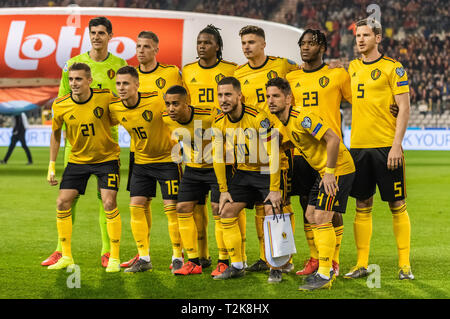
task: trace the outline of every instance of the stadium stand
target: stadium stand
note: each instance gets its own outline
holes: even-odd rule
[[[446,0],[389,0],[381,4],[381,22],[384,27],[384,38],[381,47],[386,55],[400,61],[408,72],[410,81],[412,110],[409,126],[418,127],[435,127],[450,128],[450,106],[448,100],[449,51],[450,45],[449,20],[448,4]],[[180,10],[238,16],[275,21],[301,28],[309,28],[320,29],[326,33],[329,43],[326,59],[338,59],[346,64],[357,56],[354,46],[354,22],[368,15],[366,9],[371,2],[367,0],[320,0],[316,1],[296,0],[217,0],[196,0],[190,1],[170,0],[11,0],[9,1],[0,1],[0,7],[47,6],[66,6],[73,3],[83,6],[95,6],[145,8]],[[351,125],[351,109],[344,108],[344,125]]]

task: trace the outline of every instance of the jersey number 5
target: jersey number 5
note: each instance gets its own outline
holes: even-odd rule
[[[357,90],[359,94],[358,93],[357,98],[364,98],[364,84],[358,84],[357,89]]]

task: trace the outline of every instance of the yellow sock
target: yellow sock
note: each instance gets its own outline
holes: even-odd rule
[[[315,245],[314,238],[313,225],[309,224],[310,223],[305,223],[304,226],[304,230],[306,239],[310,252],[310,257],[315,258],[313,259],[318,259],[319,257],[318,251]]]
[[[335,250],[335,246],[336,236],[331,222],[323,224],[317,225],[313,228],[314,236],[314,240],[318,250],[319,254],[319,264],[318,273],[319,273],[329,278],[330,273],[330,269],[332,265],[332,258]]]
[[[366,208],[356,208],[356,211],[354,223],[354,234],[355,242],[357,250],[357,266],[364,267],[368,267],[369,254],[370,250],[370,244],[372,232],[372,207],[368,207]]]
[[[344,226],[342,225],[343,226],[334,227],[334,229],[336,236],[336,243],[333,260],[337,263],[339,264],[340,258],[339,260],[340,254],[340,249],[343,236]]]
[[[137,205],[130,205],[130,216],[131,214],[130,222],[133,236],[135,240],[137,246],[138,252],[140,256],[149,256],[149,239],[148,241],[149,236],[148,232],[149,232],[147,221],[145,213],[146,209],[145,206]]]
[[[178,219],[179,232],[181,236],[184,248],[187,254],[189,259],[199,258],[198,239],[197,241],[198,236],[198,232],[196,224],[194,218],[194,212],[188,213],[177,213]]]
[[[63,256],[72,257],[71,247],[72,225],[72,220],[71,209],[64,211],[57,210],[57,222],[58,238],[61,244],[62,254]]]
[[[256,230],[259,242],[260,258],[261,259],[265,261],[265,252],[264,237],[264,233],[263,229],[265,214],[263,205],[255,205],[255,222]]]
[[[145,205],[145,215],[148,228],[148,233],[147,244],[150,250],[150,238],[152,223],[152,215],[151,204],[151,200],[148,200]]]
[[[246,248],[246,210],[244,209],[242,209],[238,216],[238,223],[240,230],[242,238],[242,243],[241,250],[243,261],[247,261]]]
[[[393,224],[394,234],[396,239],[398,251],[399,259],[399,267],[410,266],[410,259],[409,261],[410,253],[410,238],[411,228],[410,221],[408,213],[406,209],[406,203],[396,208],[391,208],[393,220]]]
[[[215,227],[215,235],[217,244],[218,252],[218,259],[221,260],[228,260],[229,256],[223,239],[223,232],[222,227],[221,220],[220,216],[216,215],[214,215]]]
[[[289,216],[293,233],[295,236],[295,218],[294,211],[291,204],[288,205],[284,206],[283,207],[283,213],[286,214],[290,214]],[[289,261],[289,263],[292,263],[293,257],[294,256],[292,256]]]
[[[176,204],[168,204],[164,206],[164,211],[168,219],[168,230],[172,245],[172,250],[173,250],[172,254],[174,258],[182,258],[182,246],[181,237],[179,232],[178,219],[176,212]]]
[[[120,254],[119,253],[120,248],[121,228],[122,228],[121,221],[121,217],[118,208],[114,208],[116,209],[109,211],[105,211],[105,213],[107,224],[107,229],[108,235],[110,239],[110,248],[111,246],[110,254],[110,258],[119,259]]]
[[[238,223],[238,218],[236,217],[234,218],[221,218],[222,227],[223,231],[223,238],[229,255],[232,263],[242,262],[242,255],[241,251],[242,239]]]
[[[195,222],[197,231],[198,249],[198,257],[209,258],[208,239],[208,221],[209,223],[208,209],[206,205],[195,205],[193,215]]]

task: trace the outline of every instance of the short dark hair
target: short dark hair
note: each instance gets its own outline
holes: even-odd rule
[[[108,34],[111,34],[112,32],[112,24],[110,20],[105,17],[102,16],[91,19],[89,22],[89,30],[92,28],[90,27],[102,25],[105,26],[106,29]]]
[[[298,41],[298,45],[301,46],[301,43],[305,35],[309,33],[312,34],[314,42],[315,40],[319,46],[323,46],[324,48],[324,52],[326,52],[327,48],[327,40],[325,34],[319,30],[307,29],[302,34],[299,40]]]
[[[138,36],[138,38],[142,38],[149,39],[153,40],[155,43],[159,44],[159,39],[158,37],[154,32],[150,31],[141,31]]]
[[[177,85],[173,85],[166,91],[165,95],[170,94],[178,94],[183,96],[187,96],[187,91],[183,86]]]
[[[360,26],[364,26],[365,25],[369,26],[376,36],[377,35],[382,35],[382,27],[380,23],[381,22],[379,22],[373,18],[365,18],[367,19],[363,19],[356,22],[356,28]]]
[[[211,24],[209,24],[203,29],[199,32],[199,35],[203,33],[205,33],[210,34],[214,36],[215,40],[219,47],[219,49],[216,53],[217,58],[220,60],[222,59],[223,41],[219,31],[220,29]]]
[[[118,69],[117,74],[130,74],[130,75],[138,80],[139,80],[139,75],[136,69],[136,68],[126,65],[128,66],[124,66]]]
[[[238,79],[234,78],[236,77],[225,77],[221,79],[218,83],[218,86],[224,85],[228,85],[231,84],[235,90],[241,92],[241,85]]]
[[[242,38],[243,35],[250,34],[254,34],[259,36],[265,39],[265,33],[263,29],[257,26],[249,25],[246,26],[240,29],[239,34]]]
[[[282,91],[285,96],[291,95],[292,93],[292,91],[289,82],[285,79],[280,77],[276,77],[269,80],[265,85],[266,89],[273,86],[278,88]]]
[[[71,65],[68,70],[69,72],[72,71],[79,71],[84,70],[88,78],[90,78],[92,77],[91,72],[91,70],[88,64],[79,62],[76,62]]]

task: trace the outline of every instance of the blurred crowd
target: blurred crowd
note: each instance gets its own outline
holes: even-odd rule
[[[424,112],[441,113],[450,107],[448,101],[449,50],[450,46],[449,17],[448,0],[387,0],[379,4],[383,34],[381,49],[386,55],[402,62],[410,77],[411,101],[413,105],[421,105]],[[309,28],[320,29],[327,34],[329,45],[326,58],[342,60],[345,64],[358,56],[354,46],[354,22],[374,12],[367,12],[367,8],[374,0],[318,0],[314,1],[300,0],[202,0],[187,1],[177,0],[12,0],[6,1],[0,0],[0,7],[35,6],[64,6],[75,3],[81,6],[95,6],[183,10],[246,17],[258,19],[270,20],[285,6],[290,6],[281,22],[301,28]]]

